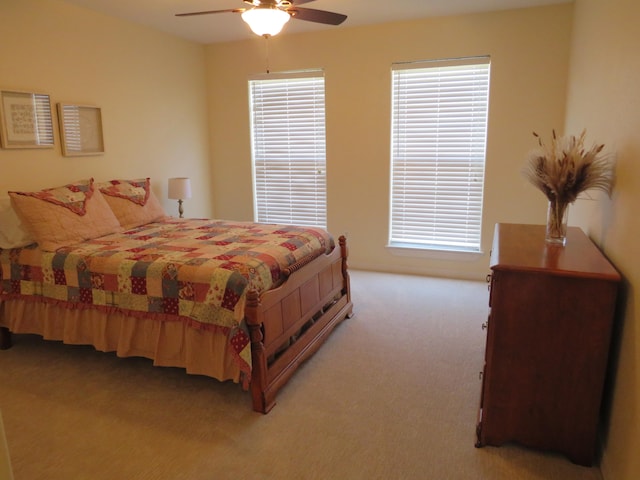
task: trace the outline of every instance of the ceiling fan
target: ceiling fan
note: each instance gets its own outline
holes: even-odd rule
[[[308,3],[315,0],[242,0],[252,7],[184,13],[175,14],[179,17],[223,13],[241,13],[243,19],[257,35],[266,36],[273,36],[280,32],[285,23],[291,18],[330,25],[340,25],[348,16],[341,14],[317,9],[301,8],[297,6]]]

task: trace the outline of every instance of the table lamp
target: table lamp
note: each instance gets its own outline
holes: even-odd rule
[[[177,199],[179,207],[178,208],[180,218],[183,218],[183,200],[186,199],[191,198],[191,190],[190,179],[186,177],[180,177],[176,178],[170,178],[168,182],[168,199]]]

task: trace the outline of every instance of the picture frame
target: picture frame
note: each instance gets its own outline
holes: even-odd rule
[[[50,99],[49,94],[9,90],[0,90],[0,143],[3,148],[54,148],[54,133]]]
[[[99,107],[90,105],[81,105],[66,103],[58,103],[57,106],[61,137],[62,153],[65,156],[79,156],[98,155],[104,153],[104,144],[101,109]]]

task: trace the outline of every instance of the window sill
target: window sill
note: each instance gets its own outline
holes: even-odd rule
[[[466,261],[476,261],[485,254],[480,250],[468,250],[451,248],[425,247],[421,247],[406,245],[387,245],[386,249],[390,251],[392,255],[407,257],[429,258],[441,260]]]

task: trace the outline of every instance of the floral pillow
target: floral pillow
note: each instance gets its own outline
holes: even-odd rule
[[[76,183],[54,188],[33,192],[13,192],[20,195],[29,196],[57,205],[67,208],[72,212],[83,217],[86,213],[86,205],[88,201],[94,193],[93,178],[88,181]]]
[[[9,192],[12,204],[21,221],[43,250],[51,251],[90,239],[121,231],[120,224],[99,190],[95,189],[93,178],[58,187],[32,192]]]
[[[113,180],[100,184],[99,188],[103,194],[113,197],[123,198],[144,207],[148,200],[150,193],[150,178],[145,179],[133,180]]]
[[[122,227],[127,230],[152,222],[160,220],[166,217],[165,211],[151,189],[151,183],[149,178],[141,178],[143,179],[123,180],[112,180],[100,184],[99,189],[104,195],[105,198]]]

